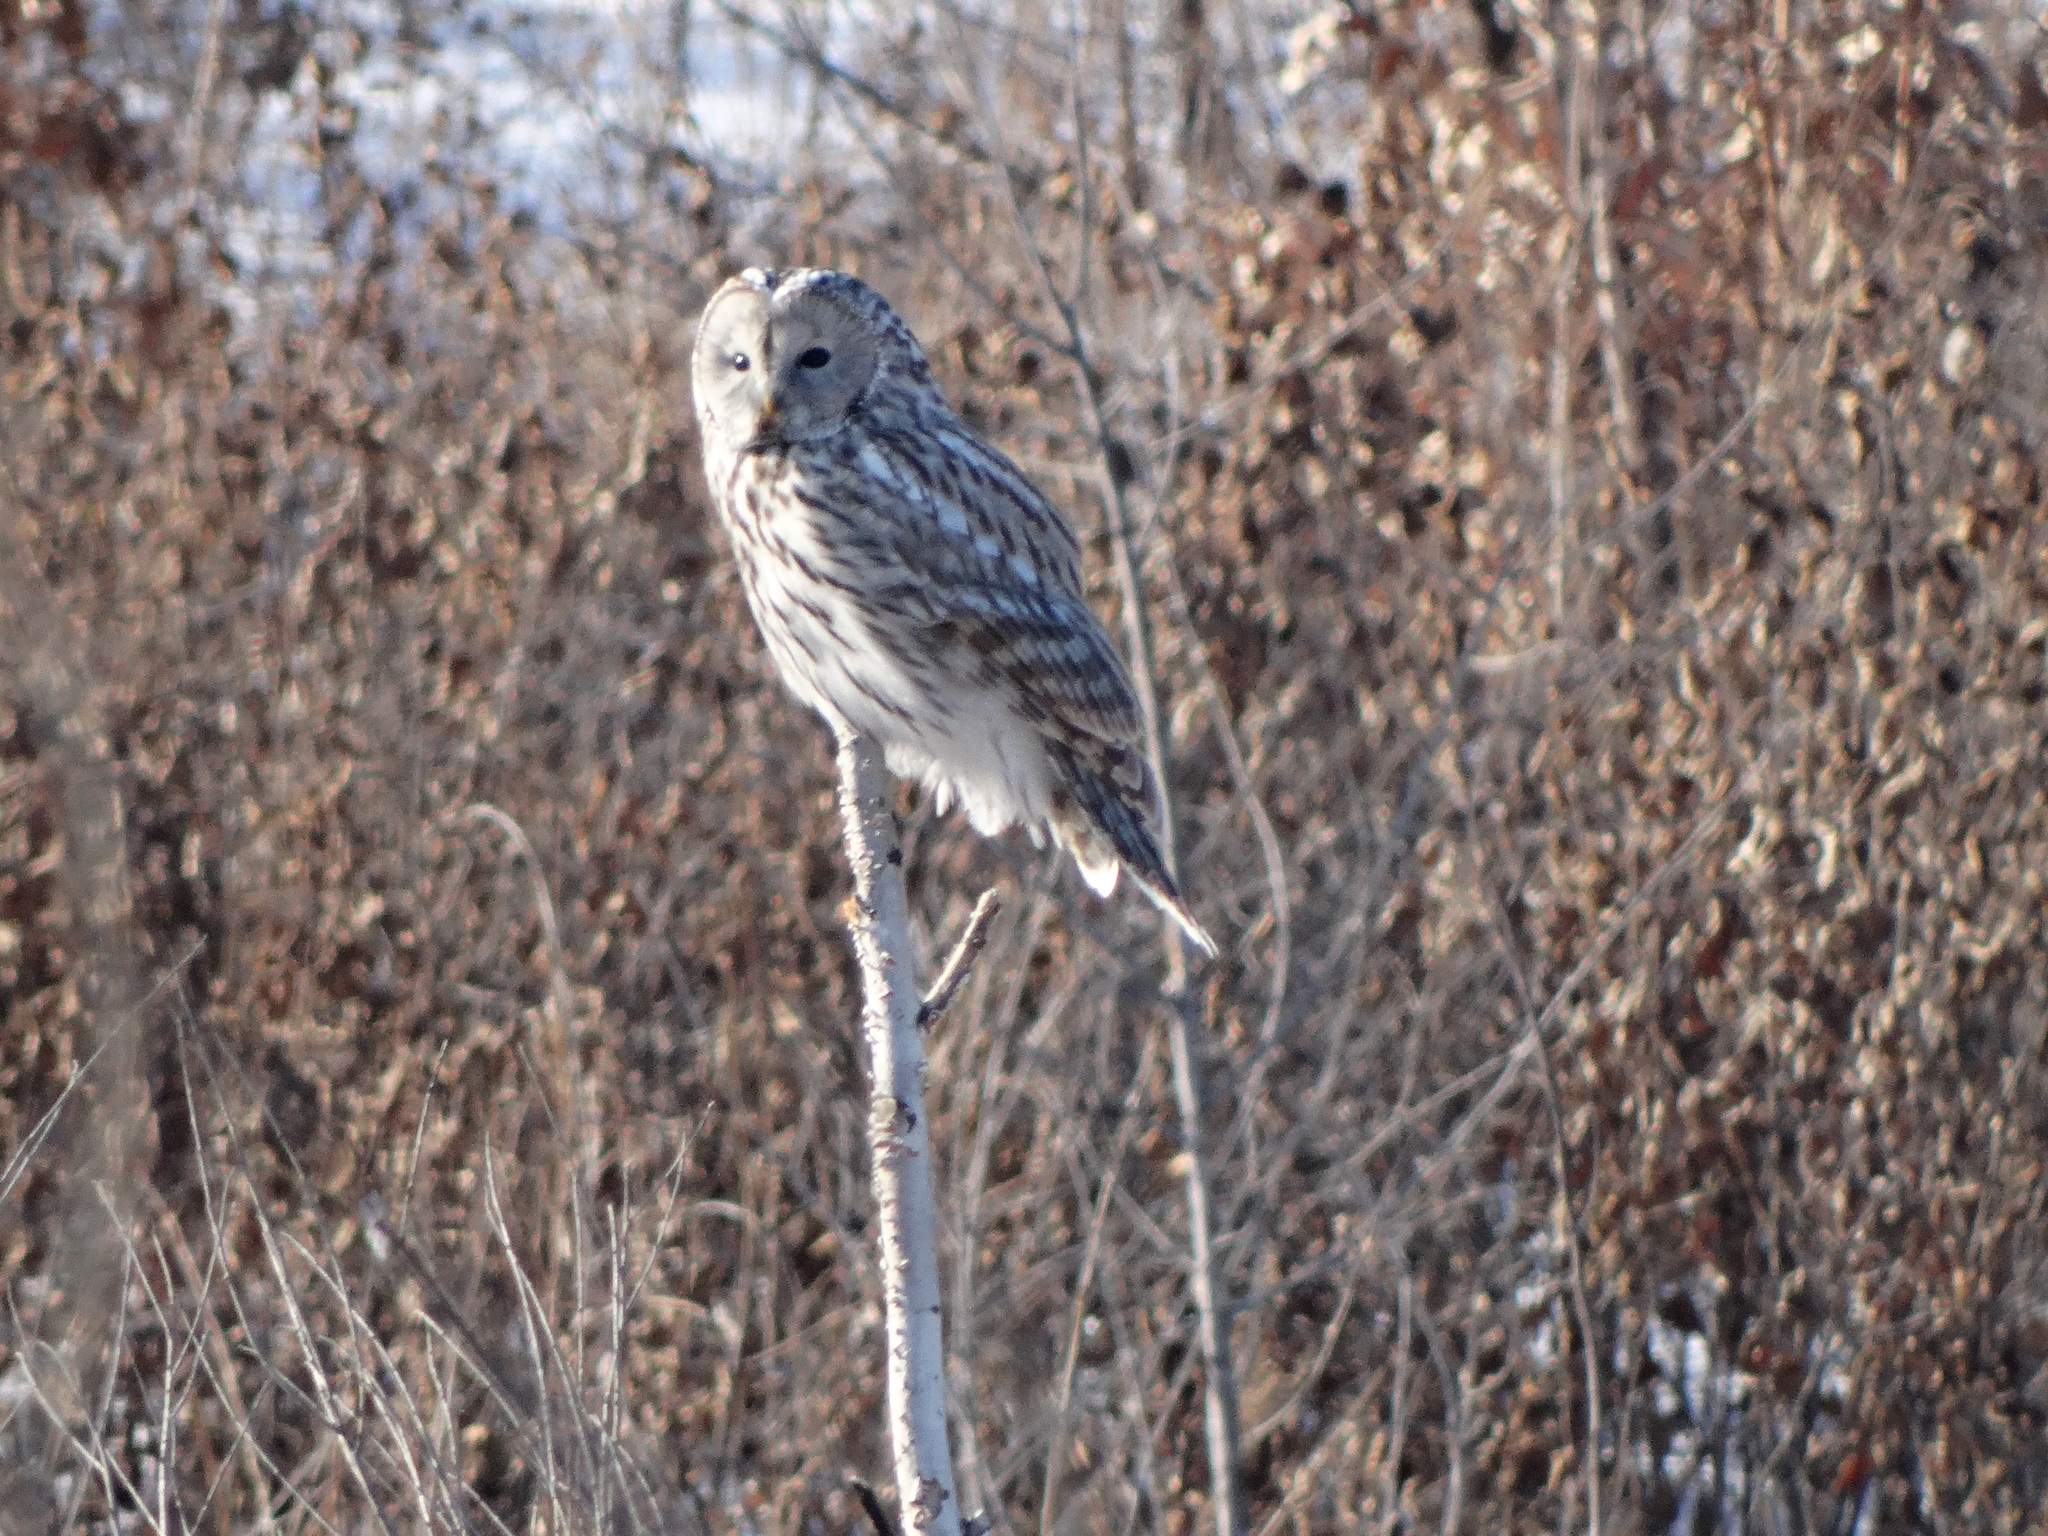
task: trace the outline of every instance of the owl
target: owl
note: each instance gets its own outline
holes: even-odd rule
[[[1052,505],[1003,454],[980,439],[947,405],[909,328],[868,284],[838,271],[749,269],[726,283],[707,304],[695,339],[693,381],[707,481],[739,561],[748,603],[785,684],[839,733],[864,732],[881,744],[891,771],[925,784],[941,810],[957,800],[975,829],[990,836],[1020,824],[1041,847],[1047,834],[1071,854],[1091,889],[1108,896],[1123,870],[1209,956],[1216,946],[1188,909],[1159,852],[1159,797],[1140,744],[1140,715],[1128,674],[1083,596],[1077,538]]]

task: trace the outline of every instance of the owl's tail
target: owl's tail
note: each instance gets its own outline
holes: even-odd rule
[[[1093,741],[1080,751],[1064,742],[1047,741],[1046,750],[1058,784],[1049,821],[1056,842],[1073,856],[1084,880],[1098,896],[1111,895],[1124,869],[1150,900],[1167,914],[1205,956],[1214,959],[1219,952],[1213,939],[1191,913],[1166,865],[1151,827],[1157,801],[1144,759],[1131,749]]]

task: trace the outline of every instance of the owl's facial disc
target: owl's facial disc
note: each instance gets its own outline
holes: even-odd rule
[[[750,286],[734,283],[715,297],[700,323],[692,369],[699,405],[724,440],[748,445],[761,437],[769,411],[768,296]]]
[[[699,326],[692,375],[700,406],[721,441],[732,449],[751,451],[822,439],[840,430],[878,368],[878,340],[868,318],[833,295],[808,288],[777,294],[774,274],[750,270],[716,294]]]
[[[826,294],[801,290],[772,304],[768,335],[768,429],[779,442],[817,441],[839,430],[877,370],[876,338],[867,319]]]

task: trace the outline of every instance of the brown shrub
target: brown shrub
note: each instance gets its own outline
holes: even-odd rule
[[[0,1133],[12,1150],[0,1212],[8,1524],[26,1529],[845,1528],[844,1473],[877,1467],[880,1334],[862,1174],[862,1087],[824,739],[767,671],[699,486],[684,367],[695,306],[725,270],[762,255],[862,269],[914,319],[953,398],[1076,512],[1105,610],[1117,600],[1100,490],[1128,478],[1170,733],[1183,869],[1231,956],[1201,980],[1253,1514],[1263,1529],[1574,1529],[1596,1494],[1610,1529],[2038,1530],[2048,1491],[2048,1249],[2044,1249],[2048,610],[2040,457],[2048,438],[2048,110],[2034,37],[1946,8],[1565,14],[1553,36],[1506,7],[1393,4],[1244,38],[1186,6],[1204,49],[1026,15],[859,38],[772,189],[617,127],[587,170],[609,198],[532,205],[457,102],[410,159],[366,128],[352,69],[457,46],[236,11],[213,37],[84,34],[68,7],[0,25],[0,327],[8,561],[0,601]],[[990,881],[1014,894],[978,977],[931,1042],[964,1491],[1010,1527],[1192,1530],[1208,1492],[1167,1071],[1140,906],[1094,904],[1018,847],[988,847],[905,796],[914,902],[935,945]],[[296,125],[303,207],[265,200],[269,111]],[[1088,338],[1100,423],[1031,245]]]

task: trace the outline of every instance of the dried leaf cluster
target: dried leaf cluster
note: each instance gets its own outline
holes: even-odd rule
[[[1088,18],[1033,8],[819,29],[805,7],[725,18],[802,85],[804,139],[765,186],[688,147],[689,50],[637,32],[666,91],[653,118],[604,119],[579,196],[547,201],[492,159],[493,129],[432,61],[488,32],[558,111],[588,111],[604,55],[546,54],[512,17],[408,14],[393,28],[252,5],[102,32],[70,4],[0,14],[0,1285],[0,1525],[29,1531],[847,1530],[862,1518],[844,1478],[880,1471],[880,1294],[868,1234],[854,979],[824,735],[773,685],[698,480],[686,382],[690,320],[722,274],[764,258],[859,269],[915,320],[950,394],[1076,515],[1106,614],[1118,603],[1109,493],[1122,495],[1169,734],[1181,866],[1228,958],[1195,981],[1254,1529],[2040,1531],[2048,1497],[2048,524],[2048,48],[1995,5],[1335,5],[1313,15],[1120,0]],[[913,904],[937,954],[987,883],[1011,893],[979,968],[929,1042],[963,1496],[1005,1531],[1197,1530],[1210,1492],[1158,959],[1141,903],[1097,904],[1023,847],[988,846],[905,794]],[[440,82],[416,139],[371,131],[372,66]]]

